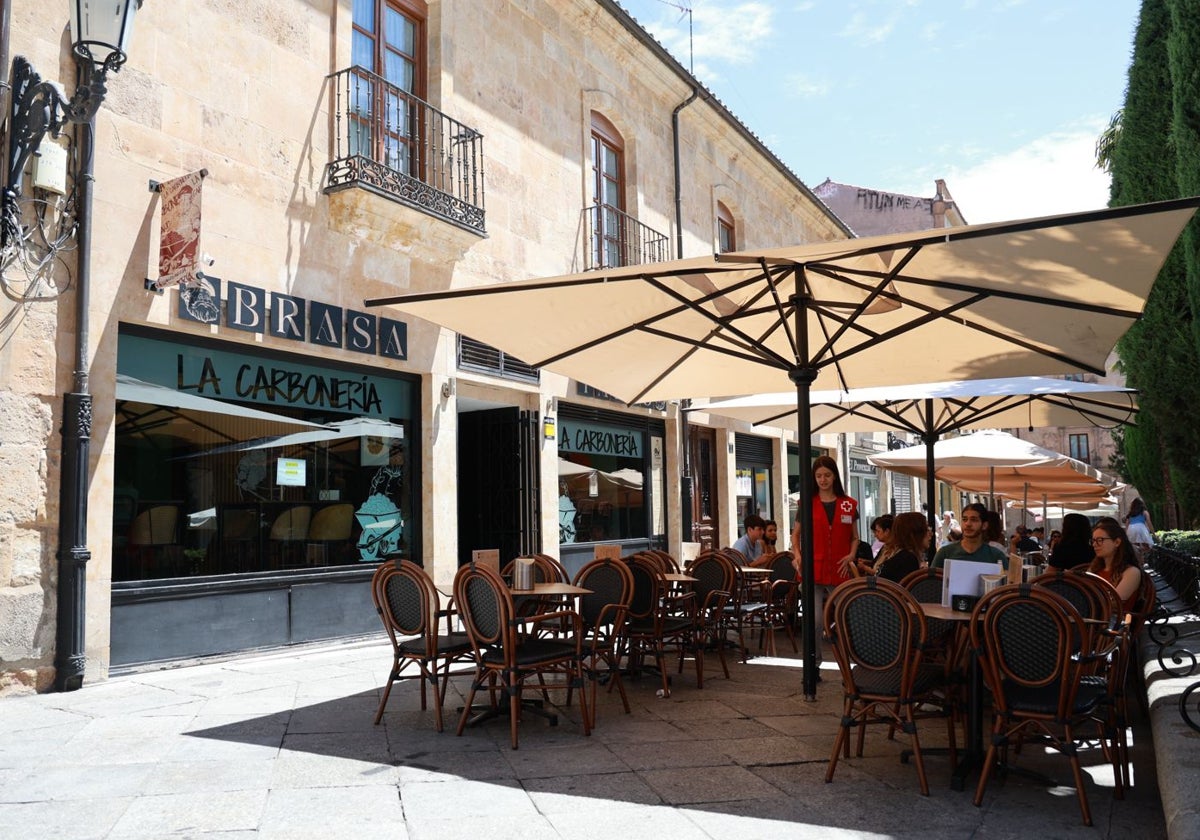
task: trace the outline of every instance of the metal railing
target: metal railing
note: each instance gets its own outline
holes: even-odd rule
[[[668,258],[668,237],[643,224],[618,208],[605,204],[594,204],[583,209],[584,229],[589,237],[584,250],[584,270],[597,270],[664,261]]]
[[[483,135],[365,68],[355,66],[329,75],[334,124],[333,158],[326,168],[326,193],[349,187],[365,188],[414,207],[471,231],[485,233]]]

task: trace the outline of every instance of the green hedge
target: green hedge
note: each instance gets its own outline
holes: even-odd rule
[[[1159,530],[1156,534],[1156,541],[1164,547],[1191,556],[1200,556],[1200,531],[1188,530]]]

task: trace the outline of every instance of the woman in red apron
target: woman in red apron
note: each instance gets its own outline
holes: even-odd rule
[[[858,511],[857,502],[845,494],[836,462],[828,456],[819,456],[812,464],[811,490],[814,529],[813,538],[814,553],[813,560],[815,595],[814,604],[817,627],[822,626],[825,595],[828,587],[836,586],[852,576],[859,538],[857,529]],[[792,534],[793,563],[799,579],[800,561],[800,516],[797,515]]]

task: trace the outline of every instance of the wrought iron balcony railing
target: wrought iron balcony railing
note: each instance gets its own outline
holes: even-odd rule
[[[643,224],[631,216],[615,207],[605,204],[595,204],[583,209],[584,227],[589,237],[584,256],[584,270],[597,270],[664,261],[668,258],[668,237]]]
[[[485,224],[482,134],[371,72],[357,66],[329,75],[334,121],[334,155],[326,169],[326,193],[350,187],[362,187],[411,206],[469,230],[484,234]]]

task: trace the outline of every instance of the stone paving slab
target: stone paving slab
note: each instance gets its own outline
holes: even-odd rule
[[[862,758],[841,759],[832,784],[823,781],[842,703],[837,671],[826,666],[815,703],[802,698],[799,663],[792,657],[731,662],[728,681],[709,655],[704,690],[696,690],[693,671],[674,677],[671,697],[658,699],[653,678],[627,681],[632,713],[625,714],[618,695],[600,692],[597,728],[590,739],[582,736],[577,706],[560,710],[557,727],[530,715],[521,723],[519,751],[510,750],[507,717],[484,722],[455,735],[467,679],[453,681],[446,700],[444,733],[435,733],[433,707],[421,712],[416,684],[396,685],[381,725],[372,724],[391,656],[383,638],[285,651],[123,676],[73,692],[0,699],[0,838],[39,835],[69,838],[255,837],[456,838],[592,838],[664,836],[676,840],[720,838],[870,837],[1167,837],[1160,790],[1194,793],[1200,774],[1193,738],[1191,759],[1157,757],[1145,719],[1134,728],[1134,787],[1122,802],[1113,800],[1110,773],[1096,750],[1084,752],[1095,828],[1083,827],[1072,789],[1047,788],[1013,776],[989,785],[981,808],[971,806],[972,791],[951,791],[949,760],[932,754],[925,759],[932,795],[920,797],[914,764],[899,761],[908,739],[886,740],[881,730],[869,732]],[[1061,779],[1070,777],[1065,759],[1026,749],[1019,761]],[[1178,807],[1171,814],[1170,837],[1194,839],[1192,815]],[[923,747],[945,745],[945,726],[925,720],[920,729]],[[1168,718],[1166,696],[1156,703],[1155,716]]]

